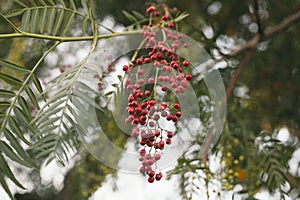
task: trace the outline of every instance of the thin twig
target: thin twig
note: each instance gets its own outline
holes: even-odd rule
[[[246,49],[255,47],[259,42],[265,40],[271,36],[287,28],[293,23],[300,19],[300,11],[299,11],[294,14],[287,17],[278,24],[264,31],[262,37],[261,37],[258,35],[254,36],[254,37],[243,44],[238,46],[234,49],[232,51],[229,55],[231,57],[235,56],[242,51]]]
[[[226,95],[222,101],[220,108],[220,110],[216,112],[220,112],[220,113],[224,111],[226,104],[228,101],[231,95],[235,84],[241,72],[242,68],[248,64],[250,60],[253,56],[255,52],[255,49],[252,49],[252,50],[248,52],[242,61],[236,69],[231,79],[228,87],[226,91]],[[214,131],[215,129],[213,125],[210,129],[203,147],[201,154],[203,157],[204,162],[205,164],[208,159],[208,152],[210,145],[211,145],[214,134]]]

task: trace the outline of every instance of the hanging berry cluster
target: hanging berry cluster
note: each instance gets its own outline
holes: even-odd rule
[[[126,109],[128,116],[124,122],[133,126],[132,136],[139,138],[139,143],[141,147],[139,151],[141,165],[140,172],[148,176],[148,182],[152,183],[156,180],[159,181],[163,176],[157,167],[157,161],[161,159],[162,153],[166,145],[170,145],[175,132],[162,128],[160,122],[169,123],[176,123],[182,115],[181,110],[181,105],[177,102],[159,100],[156,95],[158,89],[165,93],[170,92],[177,94],[184,93],[189,86],[189,82],[192,78],[192,74],[186,73],[191,63],[177,55],[178,48],[188,48],[188,46],[183,40],[183,35],[170,29],[176,28],[170,13],[172,11],[165,6],[150,5],[146,10],[149,15],[149,25],[143,27],[143,42],[145,45],[145,49],[139,51],[141,55],[136,55],[129,64],[123,66],[123,70],[127,75],[124,86],[129,93],[128,102]],[[146,74],[145,68],[150,66],[156,71],[155,75]],[[158,39],[157,34],[161,34],[165,37]],[[145,80],[145,75],[150,76]]]

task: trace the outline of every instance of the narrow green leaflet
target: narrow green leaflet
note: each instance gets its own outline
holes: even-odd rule
[[[64,108],[61,107],[50,107],[54,109],[50,109],[44,112],[43,111],[41,115],[39,114],[35,121],[40,124],[41,124],[47,121],[48,119],[49,121],[49,117],[59,112]]]
[[[130,22],[135,23],[133,22],[138,22],[138,21],[133,15],[128,12],[124,10],[122,12]]]
[[[178,17],[177,17],[173,20],[176,22],[178,22],[189,16],[190,15],[186,12],[181,13]]]
[[[11,131],[7,129],[3,129],[5,130],[3,131],[6,138],[10,143],[10,144],[18,154],[21,158],[29,164],[32,164],[33,162],[29,156],[27,154],[20,144],[20,143],[15,137]]]
[[[47,133],[48,133],[58,128],[60,126],[56,125],[50,125],[52,126],[48,126],[44,128],[40,129],[40,132],[44,134]]]
[[[65,25],[64,25],[62,34],[63,36],[66,35],[66,34],[68,31],[71,25],[74,20],[75,13],[71,13],[67,19]]]
[[[0,181],[1,185],[5,191],[12,200],[15,200],[15,198],[12,194],[8,186],[4,177],[4,173],[2,171],[0,167]]]
[[[29,109],[29,107],[25,99],[21,96],[18,97],[18,102],[20,106],[21,107],[23,112],[24,112],[25,115],[26,113],[26,119],[27,117],[28,121],[31,121],[32,118],[31,113]]]
[[[7,163],[2,154],[0,154],[0,167],[3,173],[12,181],[19,187],[23,189],[25,189],[23,185],[22,187],[22,185],[16,178],[12,172],[10,168]]]
[[[56,5],[54,1],[52,0],[48,0],[52,6],[55,6]]]
[[[19,122],[26,127],[33,133],[34,133],[34,134],[38,132],[34,129],[36,128],[30,124],[30,120],[27,118],[25,113],[17,106],[15,106],[14,109],[13,109],[17,119],[21,121]]]
[[[25,8],[28,7],[23,1],[19,0],[14,0],[14,2],[15,2],[21,6]]]
[[[25,73],[30,73],[30,70],[26,68],[13,63],[2,59],[0,59],[0,65],[1,65],[10,69],[14,71],[23,73],[27,74]]]
[[[34,9],[32,13],[31,26],[31,32],[34,33],[36,32],[36,28],[39,26],[38,22],[39,22],[38,18],[39,20],[39,9]]]
[[[28,0],[31,2],[33,8],[34,7],[38,5],[36,3],[35,0]]]
[[[22,17],[21,30],[23,31],[27,31],[27,28],[30,23],[28,22],[30,22],[31,10],[26,10]]]
[[[0,79],[11,85],[16,86],[20,86],[22,85],[22,81],[21,81],[18,79],[9,75],[5,74],[4,74],[0,72]]]
[[[31,79],[32,77],[32,81],[34,84],[39,93],[43,93],[43,90],[40,82],[36,76],[34,75],[32,75]]]
[[[15,93],[11,91],[3,89],[0,89],[0,98],[11,98],[15,97]]]
[[[38,103],[38,99],[37,101],[36,97],[30,87],[26,86],[25,85],[25,90],[27,94],[31,101],[31,102],[35,107],[36,108],[39,110],[40,108]]]
[[[13,117],[10,117],[9,120],[9,126],[10,128],[18,137],[20,139],[26,144],[29,146],[32,144],[24,137],[24,130],[23,132],[20,128],[20,125],[17,123]]]
[[[39,129],[43,129],[45,127],[50,126],[54,126],[54,123],[60,120],[61,119],[60,115],[59,117],[55,117],[47,120],[46,122],[45,120],[43,124],[42,122],[39,126]]]
[[[21,8],[23,9],[18,9],[12,10],[6,13],[4,16],[8,18],[14,17],[22,14],[25,12],[25,9]]]
[[[58,0],[58,1],[63,7],[67,7],[66,6],[64,2],[64,0]]]
[[[74,0],[70,0],[70,4],[72,9],[75,11],[77,11],[77,10]]]
[[[48,9],[46,8],[42,10],[42,15],[41,13],[42,18],[41,16],[40,20],[39,24],[40,22],[40,32],[43,33],[44,33],[46,26],[47,19],[48,13]]]
[[[82,21],[82,28],[83,34],[86,34],[87,30],[86,32],[87,25],[88,17],[85,17]]]
[[[53,26],[56,14],[56,11],[53,7],[48,14],[48,18],[47,29],[48,33],[52,33]]]
[[[64,11],[65,10],[61,9],[58,14],[56,19],[54,28],[52,34],[55,35],[59,32],[58,31],[61,27],[62,22],[64,18]]]
[[[136,11],[132,11],[133,14],[137,19],[142,20],[146,19],[146,17],[142,14]]]
[[[88,8],[87,1],[85,0],[81,0],[81,3],[84,9],[86,14],[89,14],[89,9]]]
[[[10,102],[4,101],[0,101],[0,112],[4,112],[10,105]]]
[[[102,110],[102,109],[95,101],[95,99],[92,99],[87,95],[77,90],[77,91],[74,92],[74,96],[78,97],[87,103],[96,108],[100,110]]]
[[[16,162],[24,166],[31,168],[32,166],[31,164],[25,161],[19,157],[9,145],[5,142],[1,140],[0,141],[0,151],[4,153],[7,157]]]
[[[43,6],[47,6],[47,3],[43,0],[38,0]]]

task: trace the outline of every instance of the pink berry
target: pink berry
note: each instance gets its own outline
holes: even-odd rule
[[[136,63],[139,65],[141,65],[143,62],[142,58],[138,58],[137,60],[136,58]]]
[[[155,161],[160,160],[161,156],[160,154],[155,154],[154,159],[157,160]]]
[[[144,61],[146,63],[150,63],[151,61],[151,59],[149,58],[145,58]]]
[[[140,69],[137,71],[138,76],[139,75],[143,75],[144,74],[144,70]]]
[[[155,82],[155,79],[151,77],[151,78],[148,79],[148,83],[150,83],[150,84]]]

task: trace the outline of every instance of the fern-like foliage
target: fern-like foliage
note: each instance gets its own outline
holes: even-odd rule
[[[9,22],[13,29],[17,32],[35,33],[42,34],[46,34],[54,36],[63,36],[67,35],[75,24],[81,23],[83,34],[86,34],[87,30],[89,26],[89,22],[92,23],[93,17],[90,9],[88,8],[87,1],[83,0],[81,1],[81,5],[77,5],[84,9],[78,9],[76,4],[75,4],[74,0],[70,0],[66,2],[62,0],[42,0],[36,1],[32,0],[28,1],[16,0],[15,1],[20,7],[16,9],[10,11],[2,16]],[[21,25],[20,27],[11,20],[16,17],[21,18]]]
[[[11,199],[14,199],[5,179],[9,179],[21,188],[25,189],[12,172],[6,161],[8,159],[27,167],[35,167],[37,160],[44,161],[47,157],[49,161],[55,158],[61,163],[68,159],[67,151],[75,151],[77,143],[77,135],[75,131],[76,124],[72,115],[74,107],[71,98],[75,95],[87,102],[95,102],[83,93],[74,94],[73,88],[78,84],[79,74],[84,67],[88,58],[97,44],[97,28],[94,20],[92,11],[88,6],[87,1],[82,0],[80,5],[76,5],[73,0],[68,1],[58,0],[43,0],[35,1],[15,0],[19,7],[4,14],[0,13],[1,17],[5,20],[14,31],[24,37],[34,37],[38,35],[49,36],[49,40],[58,40],[49,49],[44,52],[35,65],[30,67],[22,66],[5,59],[0,59],[0,66],[7,69],[13,73],[3,73],[0,70],[0,83],[1,87],[0,92],[0,183]],[[55,86],[55,92],[51,94],[44,90],[40,81],[36,75],[36,71],[42,66],[45,59],[62,41],[58,39],[52,39],[56,36],[63,37],[69,34],[73,36],[72,32],[78,23],[81,24],[81,36],[89,33],[94,36],[94,42],[89,53],[82,61],[67,72],[62,74],[53,81]]]

